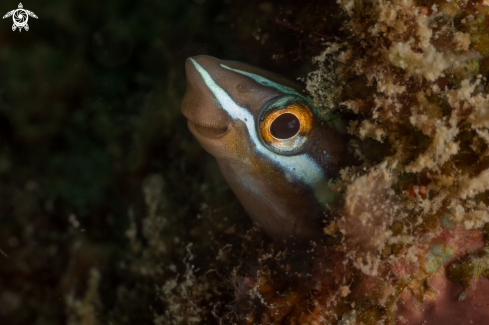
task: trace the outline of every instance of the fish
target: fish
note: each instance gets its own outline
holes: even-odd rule
[[[244,63],[222,60],[210,56],[200,55],[186,59],[186,90],[181,105],[182,114],[186,117],[189,130],[205,150],[214,157],[225,179],[251,219],[270,237],[283,240],[291,238],[306,239],[317,238],[324,234],[324,223],[327,218],[326,207],[337,202],[338,196],[329,183],[337,177],[341,168],[353,162],[348,149],[348,138],[344,120],[332,114],[322,114],[313,104],[311,99],[305,95],[300,86],[277,74]]]

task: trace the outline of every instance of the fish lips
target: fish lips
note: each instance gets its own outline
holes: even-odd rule
[[[189,128],[194,135],[199,135],[208,138],[214,138],[219,137],[225,134],[233,120],[229,114],[222,108],[212,92],[205,83],[202,77],[195,67],[190,58],[186,60],[185,66],[187,83],[186,91],[182,101],[181,109],[183,114],[188,120]],[[203,66],[206,70],[216,68],[219,64],[217,60],[213,58],[204,56],[192,57],[199,65]]]

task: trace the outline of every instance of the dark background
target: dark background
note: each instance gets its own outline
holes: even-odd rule
[[[311,57],[320,53],[321,45],[337,27],[324,20],[332,15],[327,1],[186,0],[144,1],[110,0],[58,1],[23,1],[24,8],[34,12],[39,18],[29,18],[30,31],[11,31],[12,17],[0,20],[0,324],[150,324],[168,310],[168,303],[159,297],[157,287],[169,278],[165,269],[184,271],[188,243],[193,243],[194,263],[205,267],[208,251],[220,248],[208,244],[210,229],[214,229],[213,221],[224,216],[229,224],[237,222],[244,231],[252,226],[222,178],[213,159],[200,148],[187,129],[185,119],[180,112],[180,102],[185,89],[184,61],[189,56],[203,54],[250,63],[282,74],[292,79],[306,76],[311,69]],[[1,1],[0,15],[17,8],[17,1]],[[224,243],[233,236],[219,239]],[[97,295],[89,290],[97,287]],[[205,222],[201,216],[211,216]]]

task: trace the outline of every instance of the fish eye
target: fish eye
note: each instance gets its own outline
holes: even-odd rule
[[[276,118],[271,124],[270,129],[272,136],[278,139],[288,139],[292,137],[297,134],[300,129],[300,123],[299,118],[295,115],[291,113],[283,113]]]
[[[312,135],[314,116],[308,104],[298,97],[289,95],[273,99],[271,102],[265,104],[260,111],[258,121],[258,132],[264,145],[271,150],[279,154],[295,154],[306,144]]]

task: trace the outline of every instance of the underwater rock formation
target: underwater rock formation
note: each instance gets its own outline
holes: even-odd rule
[[[182,112],[188,119],[189,129],[203,147],[215,157],[224,176],[250,216],[270,236],[283,239],[291,237],[312,239],[323,234],[322,225],[324,205],[335,203],[335,193],[328,187],[328,181],[337,177],[340,168],[349,164],[344,125],[340,119],[334,116],[320,120],[310,104],[310,100],[301,94],[299,89],[293,84],[276,75],[248,65],[229,61],[224,61],[208,56],[197,56],[187,60],[187,90],[182,102]]]
[[[314,97],[316,104],[338,113],[351,114],[349,132],[358,138],[349,144],[363,164],[358,167],[345,168],[334,186],[344,198],[344,208],[329,211],[337,217],[325,227],[326,234],[338,238],[337,244],[323,247],[323,253],[312,262],[311,273],[315,281],[307,295],[310,309],[282,316],[292,323],[346,324],[483,324],[488,316],[489,288],[487,246],[484,229],[489,221],[488,137],[489,113],[487,52],[489,8],[484,2],[408,1],[345,1],[339,3],[348,16],[344,27],[352,33],[346,41],[328,44],[323,54],[315,59],[321,68],[308,77],[308,89]],[[272,305],[268,310],[268,316],[258,316],[276,320],[279,313]]]
[[[489,259],[488,250],[489,196],[489,100],[487,79],[489,71],[489,7],[486,1],[426,1],[342,0],[338,2],[345,15],[344,27],[349,36],[326,44],[324,52],[314,60],[320,68],[308,76],[307,86],[316,106],[323,107],[323,115],[335,113],[349,120],[348,132],[355,137],[348,146],[361,162],[360,166],[345,166],[338,179],[330,184],[340,199],[340,207],[325,206],[325,211],[331,218],[326,221],[323,241],[313,241],[310,247],[264,248],[255,264],[255,271],[236,280],[240,299],[249,301],[245,308],[237,308],[233,317],[247,324],[482,324],[489,318]]]

